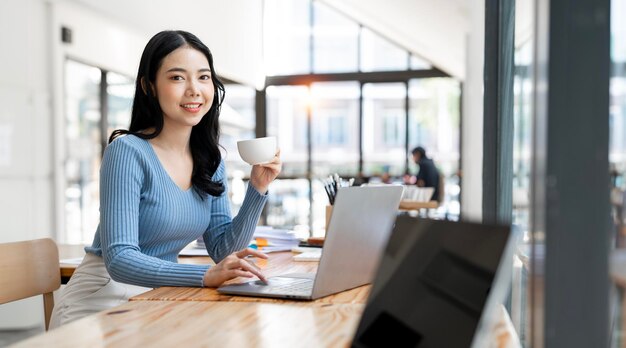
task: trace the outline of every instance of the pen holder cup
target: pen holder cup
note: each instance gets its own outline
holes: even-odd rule
[[[327,232],[330,219],[332,214],[332,210],[333,206],[331,205],[326,205],[325,214],[325,229]]]

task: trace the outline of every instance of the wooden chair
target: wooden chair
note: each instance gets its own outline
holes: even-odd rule
[[[440,171],[439,174],[438,190],[439,197],[438,195],[437,200],[439,205],[443,204],[443,202],[445,198],[445,177]]]
[[[51,238],[0,244],[0,305],[38,295],[43,295],[44,303],[45,329],[48,330],[52,310],[54,306],[53,291],[59,289],[61,282],[58,251],[57,245]]]

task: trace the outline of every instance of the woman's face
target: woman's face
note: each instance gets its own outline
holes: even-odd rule
[[[207,58],[202,52],[187,46],[183,46],[173,51],[164,58],[161,65],[156,74],[156,93],[163,115],[165,124],[192,127],[198,124],[211,107],[214,96],[214,87],[210,68]]]

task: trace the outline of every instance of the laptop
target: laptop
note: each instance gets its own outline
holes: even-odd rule
[[[406,347],[489,347],[489,332],[493,328],[497,306],[505,300],[509,289],[515,240],[509,226],[501,226],[464,222],[458,222],[424,219],[403,215],[397,217],[394,228],[384,252],[366,306],[351,347],[401,346]]]
[[[267,285],[259,280],[219,287],[217,291],[224,294],[307,300],[312,300],[370,283],[373,277],[396,217],[403,187],[398,185],[386,185],[384,186],[366,186],[341,188],[337,194],[326,234],[322,256],[316,273],[294,273],[268,278]]]

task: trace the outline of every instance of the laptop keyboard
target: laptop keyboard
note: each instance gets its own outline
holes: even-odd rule
[[[312,290],[313,281],[310,279],[292,279],[289,283],[281,284],[270,285],[268,290],[274,293],[298,295],[309,295]]]

